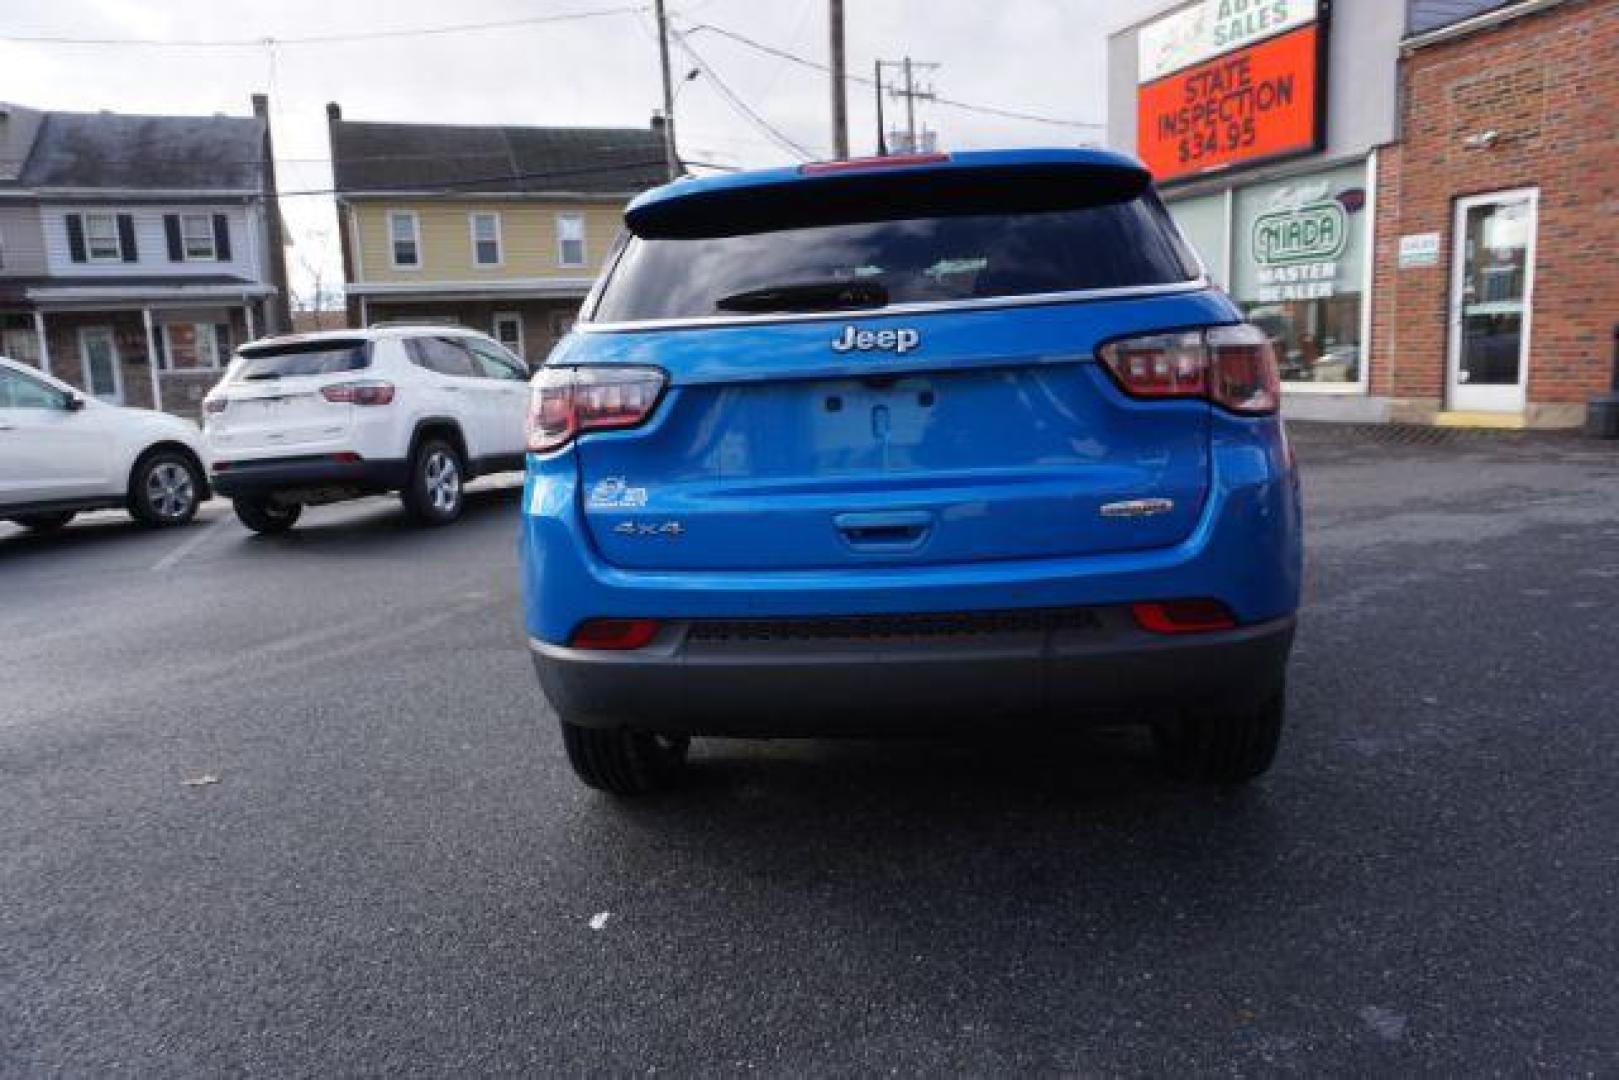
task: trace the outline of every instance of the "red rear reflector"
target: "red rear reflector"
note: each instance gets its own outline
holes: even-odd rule
[[[588,620],[575,630],[570,643],[573,648],[596,650],[632,650],[641,648],[651,642],[660,626],[656,620],[646,619],[623,619],[601,618]]]
[[[359,463],[362,459],[360,454],[353,452],[342,452],[331,455],[331,460],[338,463]]]
[[[917,154],[869,157],[810,163],[800,166],[799,171],[801,175],[808,175],[904,167],[947,162],[951,159],[948,153]]]
[[[1131,609],[1135,620],[1143,630],[1160,634],[1192,634],[1231,629],[1237,625],[1227,608],[1219,601],[1207,599],[1189,599],[1134,604]]]

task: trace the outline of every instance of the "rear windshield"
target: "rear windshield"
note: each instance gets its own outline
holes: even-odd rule
[[[260,380],[296,376],[328,375],[363,369],[370,364],[369,351],[366,341],[329,339],[316,342],[289,343],[256,347],[241,350],[236,378],[240,380]]]
[[[592,321],[615,322],[721,315],[766,315],[782,311],[839,309],[816,286],[856,285],[840,294],[850,307],[874,308],[897,303],[962,300],[1177,283],[1196,277],[1197,267],[1158,199],[1150,192],[1128,201],[1056,211],[941,216],[834,224],[718,237],[629,239],[591,314]],[[759,301],[761,291],[774,303]]]

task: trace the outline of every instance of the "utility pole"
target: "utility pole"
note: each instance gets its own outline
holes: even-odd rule
[[[918,148],[915,123],[915,92],[913,78],[913,64],[910,57],[906,56],[903,61],[903,66],[905,89],[903,93],[906,105],[908,153],[916,153]]]
[[[882,73],[884,68],[897,68],[902,72],[903,89],[888,89],[889,96],[904,99],[906,110],[906,124],[903,132],[895,131],[894,136],[895,145],[894,150],[901,153],[917,153],[927,151],[931,133],[925,130],[918,131],[916,117],[916,102],[932,100],[937,96],[931,87],[918,88],[916,84],[917,71],[938,69],[937,63],[915,61],[908,57],[900,61],[877,61],[879,92],[881,95]]]
[[[833,134],[832,144],[834,159],[847,159],[849,154],[846,89],[844,15],[844,0],[829,0],[830,55],[832,107],[831,111]]]
[[[878,156],[887,156],[888,152],[886,134],[884,122],[883,89],[883,62],[879,59],[874,61],[874,76],[876,116],[876,152]]]
[[[665,9],[665,0],[655,0],[656,19],[658,26],[663,104],[663,135],[668,179],[673,180],[679,176],[680,170],[675,129],[674,103],[669,56],[668,27]]]

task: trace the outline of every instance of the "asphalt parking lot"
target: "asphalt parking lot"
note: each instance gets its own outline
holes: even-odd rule
[[[1243,793],[1181,788],[1156,774],[1144,739],[1123,732],[1052,743],[697,743],[691,784],[652,801],[621,804],[576,785],[522,649],[515,598],[515,489],[480,492],[458,527],[416,532],[388,499],[315,510],[289,537],[253,538],[216,502],[188,529],[154,534],[101,514],[45,540],[0,527],[0,1073],[189,1075],[504,1072],[1043,1072],[1613,1073],[1619,1056],[1619,447],[1557,438],[1296,428],[1310,511],[1309,587],[1290,689],[1290,729],[1274,772]]]

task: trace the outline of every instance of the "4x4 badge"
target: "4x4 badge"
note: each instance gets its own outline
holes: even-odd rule
[[[855,325],[845,325],[840,336],[831,341],[832,350],[841,353],[878,350],[889,351],[902,355],[920,346],[920,332],[913,328],[886,329],[878,331],[858,329]]]
[[[614,526],[613,531],[624,536],[645,537],[656,536],[677,537],[683,535],[685,528],[679,521],[654,522],[625,521]]]

